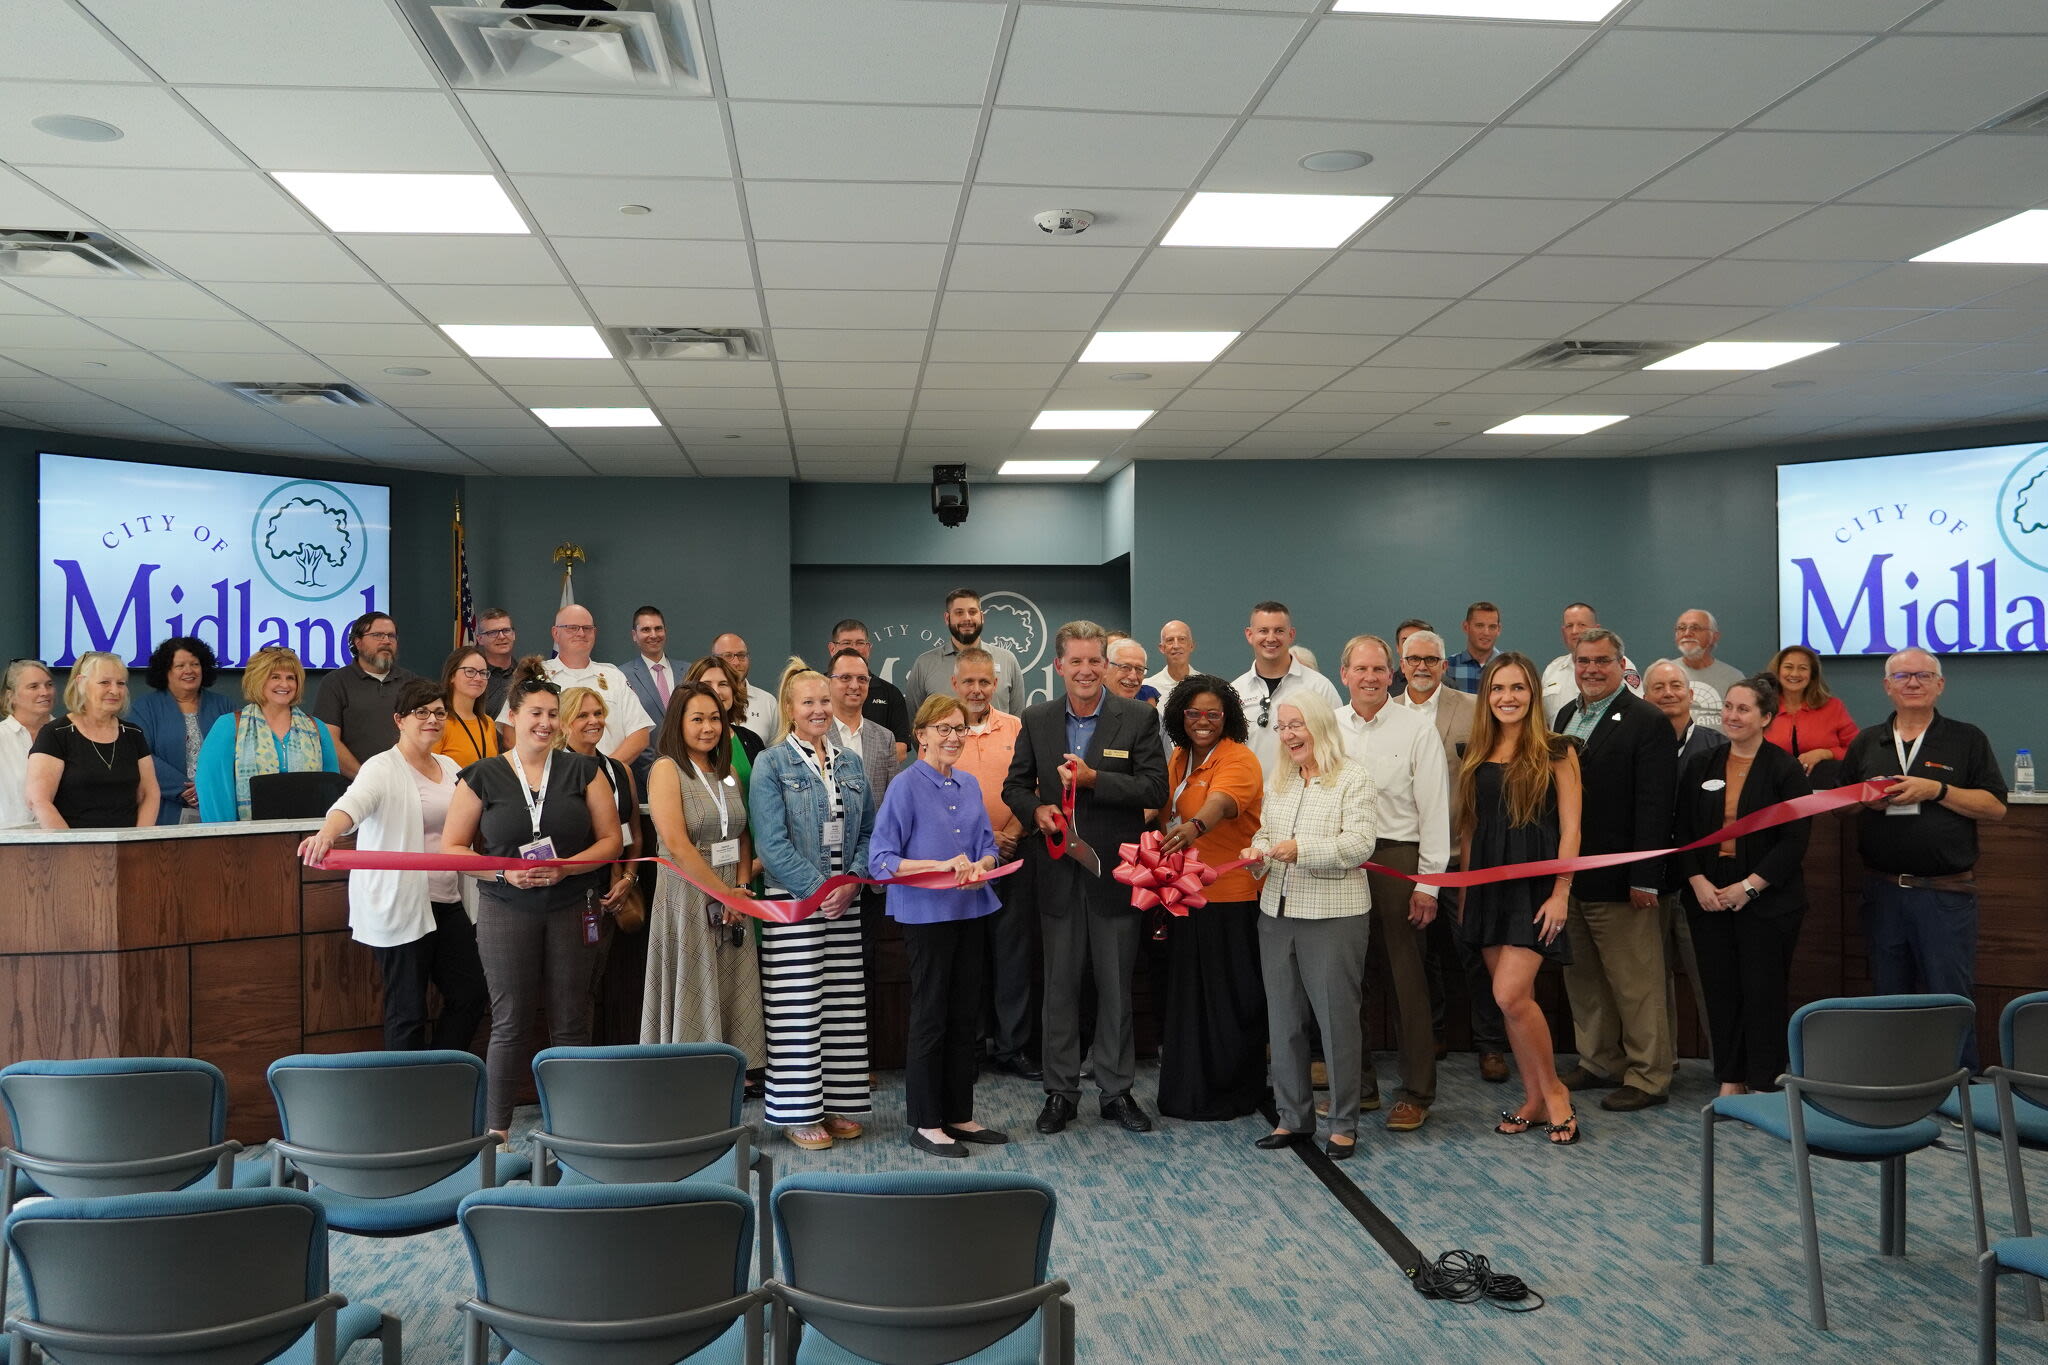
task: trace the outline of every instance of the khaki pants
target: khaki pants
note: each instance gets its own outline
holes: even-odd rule
[[[1676,974],[1680,968],[1691,985],[1699,1025],[1702,1048],[1711,1059],[1713,1033],[1688,918],[1677,891],[1660,896],[1660,912],[1664,919],[1666,960],[1666,1019],[1674,1057],[1677,1044],[1677,1011]]]
[[[1401,1084],[1397,1096],[1427,1110],[1433,1103],[1436,1089],[1436,1058],[1430,999],[1423,959],[1423,933],[1409,922],[1408,909],[1413,884],[1395,877],[1369,871],[1372,935],[1385,948],[1385,958],[1393,993]],[[1400,871],[1413,872],[1418,867],[1419,847],[1415,843],[1384,842],[1377,845],[1372,860]],[[1369,1098],[1378,1094],[1378,1081],[1370,1047],[1362,1050],[1362,1094]]]
[[[1567,933],[1573,960],[1563,971],[1582,1067],[1658,1096],[1668,1092],[1674,1065],[1674,1043],[1667,1020],[1663,915],[1660,906],[1638,911],[1628,902],[1591,902],[1569,899]]]

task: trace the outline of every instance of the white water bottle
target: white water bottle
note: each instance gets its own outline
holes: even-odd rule
[[[2015,766],[2015,794],[2027,796],[2033,795],[2035,791],[2034,768],[2030,750],[2022,749],[2017,751]]]

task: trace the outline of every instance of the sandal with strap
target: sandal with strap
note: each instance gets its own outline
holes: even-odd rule
[[[1569,1113],[1564,1121],[1559,1123],[1547,1123],[1543,1125],[1551,1145],[1574,1145],[1580,1140],[1581,1135],[1575,1111]]]
[[[1509,1111],[1499,1111],[1501,1122],[1495,1126],[1493,1131],[1502,1135],[1519,1135],[1540,1124],[1542,1120],[1529,1117]]]

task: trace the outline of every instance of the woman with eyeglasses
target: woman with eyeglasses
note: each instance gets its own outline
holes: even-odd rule
[[[27,798],[28,762],[34,741],[51,719],[57,697],[53,672],[38,660],[18,659],[9,662],[0,676],[0,829],[37,828],[39,824]]]
[[[602,925],[597,903],[608,881],[606,871],[549,866],[481,874],[477,941],[489,988],[492,1023],[488,1058],[488,1127],[502,1139],[509,1128],[515,1099],[529,1063],[529,1033],[535,1010],[545,1003],[552,1046],[580,1046],[590,1043],[594,976]],[[514,747],[463,771],[443,829],[441,851],[461,861],[472,856],[597,863],[619,857],[622,846],[617,799],[594,758],[554,746],[562,721],[558,686],[546,677],[546,660],[536,655],[521,660],[508,696]]]
[[[898,885],[887,888],[887,914],[900,925],[911,982],[905,1084],[910,1146],[937,1157],[964,1158],[972,1145],[1005,1145],[1008,1136],[973,1119],[976,1046],[980,1032],[988,917],[1000,908],[998,896],[983,878],[999,862],[995,838],[976,777],[957,768],[968,730],[966,711],[958,698],[940,693],[922,701],[912,727],[919,755],[892,786],[877,815],[867,863],[868,876],[886,878],[929,872],[952,873],[954,886],[934,889]]]
[[[491,669],[481,648],[464,645],[450,654],[444,663],[440,687],[447,718],[436,743],[435,752],[451,758],[460,769],[503,752],[499,729],[486,699],[491,681]]]
[[[213,724],[233,710],[228,700],[211,690],[220,669],[211,647],[200,638],[187,636],[164,639],[153,650],[145,676],[149,689],[134,700],[131,717],[150,744],[160,792],[159,825],[191,824],[201,821],[196,782],[197,757]]]
[[[286,772],[341,771],[334,739],[327,722],[311,717],[300,707],[306,674],[296,652],[280,646],[258,650],[245,664],[242,688],[245,704],[240,713],[224,716],[214,725],[202,747],[196,776],[202,820],[211,823],[251,819],[250,782],[253,777]]]
[[[121,719],[129,703],[127,662],[111,652],[95,651],[80,655],[63,690],[67,716],[42,727],[31,745],[26,782],[28,804],[44,830],[143,827],[155,825],[160,795],[147,741],[139,728]]]
[[[469,1049],[489,1000],[475,938],[475,887],[458,872],[352,870],[348,878],[351,937],[369,948],[382,976],[384,1046],[389,1050]],[[439,683],[415,677],[400,685],[395,700],[396,746],[366,759],[319,829],[298,847],[306,866],[322,865],[334,842],[354,829],[357,850],[416,853],[440,848],[447,814],[460,780],[456,762],[436,750],[448,714]],[[429,1027],[428,985],[441,996],[441,1014]]]

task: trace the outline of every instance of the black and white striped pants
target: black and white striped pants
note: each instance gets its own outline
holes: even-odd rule
[[[798,1128],[820,1122],[826,1113],[849,1115],[869,1112],[871,1105],[861,913],[857,898],[840,919],[830,921],[819,914],[794,925],[762,924],[760,974],[766,1025],[767,1058],[765,1123]]]

